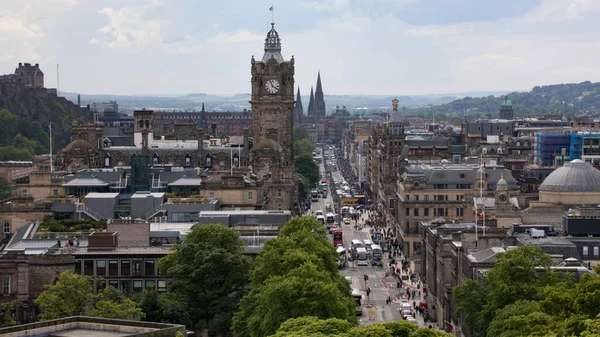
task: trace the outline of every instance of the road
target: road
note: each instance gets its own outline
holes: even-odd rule
[[[359,320],[363,324],[370,324],[378,322],[395,321],[402,319],[399,311],[400,303],[404,300],[399,296],[406,292],[398,290],[396,284],[397,280],[391,276],[386,277],[387,267],[389,263],[388,254],[384,254],[384,268],[376,266],[349,266],[339,271],[344,277],[350,277],[353,288],[359,290],[362,295],[363,313]],[[361,230],[354,230],[355,221],[348,225],[342,225],[343,235],[343,240],[347,250],[350,242],[354,239],[364,240],[370,238],[369,228],[364,228]],[[311,202],[311,214],[318,210],[324,210],[327,204],[333,205],[332,191],[328,190],[327,198],[320,198],[318,202]],[[335,180],[343,180],[336,163],[333,163],[332,175]],[[366,211],[356,223],[363,224],[369,218]],[[416,316],[419,325],[426,326],[420,314]],[[323,177],[325,172],[325,166],[322,162],[320,169]],[[388,298],[398,298],[389,304],[385,304]],[[370,287],[371,291],[370,296],[367,298],[366,287]],[[326,149],[326,153],[321,155],[326,161],[326,155],[331,151]],[[417,295],[416,302],[420,302],[420,297]],[[369,277],[365,283],[365,275]]]

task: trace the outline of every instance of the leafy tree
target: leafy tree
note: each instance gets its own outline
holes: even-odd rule
[[[40,309],[39,319],[43,320],[47,320],[79,315],[85,315],[97,317],[126,319],[135,320],[142,319],[144,315],[140,308],[120,291],[110,286],[106,288],[96,295],[93,294],[92,284],[93,278],[76,274],[66,271],[59,274],[56,282],[52,285],[46,285],[45,290],[34,302]]]
[[[251,263],[250,259],[243,255],[243,243],[236,232],[221,225],[196,225],[186,238],[184,243],[173,247],[173,253],[159,260],[159,268],[162,275],[170,277],[170,291],[179,295],[186,305],[192,325],[198,330],[207,329],[212,334],[229,331],[233,314],[237,309],[239,301],[245,293],[245,287],[248,282]]]
[[[111,286],[104,289],[96,296],[94,305],[88,310],[87,315],[97,317],[116,319],[139,320],[145,317],[145,315],[139,307],[121,291]]]
[[[10,198],[12,193],[12,188],[8,182],[4,177],[0,177],[0,200]]]
[[[312,217],[296,217],[283,226],[278,237],[268,241],[255,261],[255,267],[252,273],[251,292],[240,302],[240,310],[235,314],[233,327],[238,336],[264,336],[275,333],[278,328],[286,319],[304,316],[314,316],[320,318],[339,318],[355,324],[354,303],[348,282],[339,275],[335,261],[335,249],[328,240],[323,225]]]
[[[318,183],[320,179],[320,170],[318,164],[315,162],[310,154],[303,154],[295,157],[295,164],[296,170],[299,174],[308,179],[310,185],[314,185]]]
[[[35,301],[41,312],[39,316],[40,320],[48,320],[80,315],[84,315],[89,305],[94,298],[92,286],[92,278],[88,276],[83,276],[75,274],[69,271],[60,273],[57,280],[53,285],[46,285],[45,290]]]
[[[303,200],[307,198],[310,192],[310,182],[307,178],[300,174],[298,174],[299,181],[298,192],[299,200]]]
[[[137,300],[142,311],[146,314],[145,321],[156,322],[160,322],[185,325],[190,327],[191,323],[184,299],[178,294],[171,292],[159,294],[154,286],[144,289]]]
[[[313,143],[307,138],[305,138],[300,140],[294,141],[293,145],[294,151],[295,156],[299,156],[305,154],[312,156],[312,152],[315,151],[315,147]]]
[[[293,131],[293,140],[296,141],[304,139],[310,139],[310,137],[308,131],[304,128],[300,127],[296,127]]]

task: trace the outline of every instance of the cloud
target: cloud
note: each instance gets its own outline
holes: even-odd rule
[[[303,7],[315,9],[321,11],[340,11],[348,9],[350,4],[349,0],[322,0],[318,1],[313,1],[302,3]]]
[[[535,22],[554,22],[580,20],[584,16],[599,12],[600,10],[600,1],[596,0],[546,0],[541,3],[541,5],[528,13],[522,18],[526,21]]]
[[[434,25],[420,26],[408,29],[402,33],[403,35],[411,37],[432,37],[448,35],[457,35],[464,32],[472,29],[472,26],[468,24],[452,24],[448,25]]]
[[[143,17],[148,6],[155,6],[157,1],[146,6],[138,6],[124,7],[117,9],[107,7],[99,11],[99,13],[105,15],[109,22],[98,30],[98,38],[93,39],[97,41],[104,47],[109,48],[128,48],[134,46],[143,46],[161,44],[164,36],[164,29],[169,22],[165,20],[150,19]]]
[[[254,34],[247,30],[242,30],[232,33],[226,33],[222,32],[208,39],[207,42],[228,42],[233,43],[253,41],[263,41],[265,37],[264,35]]]

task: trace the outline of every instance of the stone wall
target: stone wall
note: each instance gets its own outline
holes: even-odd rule
[[[29,264],[29,299],[36,299],[44,290],[45,285],[53,284],[59,274],[67,270],[74,272],[75,260],[73,256],[69,254],[61,255],[50,255],[30,256],[28,260]]]

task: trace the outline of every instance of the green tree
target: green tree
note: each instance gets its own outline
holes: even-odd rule
[[[170,323],[191,326],[191,322],[186,305],[185,300],[178,294],[171,292],[160,294],[157,291],[155,287],[148,287],[140,295],[138,299],[139,306],[146,315],[144,321]]]
[[[307,178],[300,174],[298,174],[299,181],[298,192],[299,200],[303,200],[307,198],[310,192],[310,182]]]
[[[314,316],[320,318],[339,318],[355,324],[354,304],[349,285],[345,279],[339,275],[335,261],[336,256],[335,249],[328,240],[324,226],[312,217],[296,217],[283,226],[278,237],[268,241],[255,261],[255,267],[252,273],[251,292],[240,302],[240,310],[235,314],[233,327],[236,333],[243,337],[265,336],[276,332],[278,328],[286,319],[304,316]]]
[[[293,131],[293,140],[296,141],[304,139],[310,139],[310,137],[308,131],[304,128],[300,127],[296,127]]]
[[[314,150],[315,152],[315,147],[313,143],[307,138],[305,138],[300,140],[294,141],[293,145],[294,151],[295,156],[299,156],[304,154],[309,155],[312,159],[312,154]]]
[[[145,316],[141,308],[139,308],[135,302],[130,299],[121,291],[111,286],[108,286],[99,293],[95,298],[93,306],[87,311],[87,315],[97,317],[116,319],[139,320],[144,318]]]
[[[4,177],[0,177],[0,200],[7,199],[11,197],[12,192],[12,188],[8,182]]]
[[[193,327],[200,330],[206,329],[212,334],[229,331],[233,314],[237,309],[240,300],[245,293],[245,287],[248,283],[251,261],[248,257],[244,256],[244,244],[235,231],[221,225],[196,225],[186,238],[184,243],[173,247],[173,253],[159,260],[159,269],[162,275],[170,277],[170,291],[179,295],[186,304]]]
[[[88,276],[83,276],[75,274],[69,271],[60,273],[57,280],[53,285],[45,285],[45,291],[34,301],[40,310],[39,318],[42,320],[48,320],[80,315],[84,315],[88,307],[93,300],[92,278]]]
[[[295,157],[295,165],[297,173],[308,179],[310,185],[314,185],[318,183],[321,177],[320,172],[319,165],[315,162],[310,154],[302,154]]]

